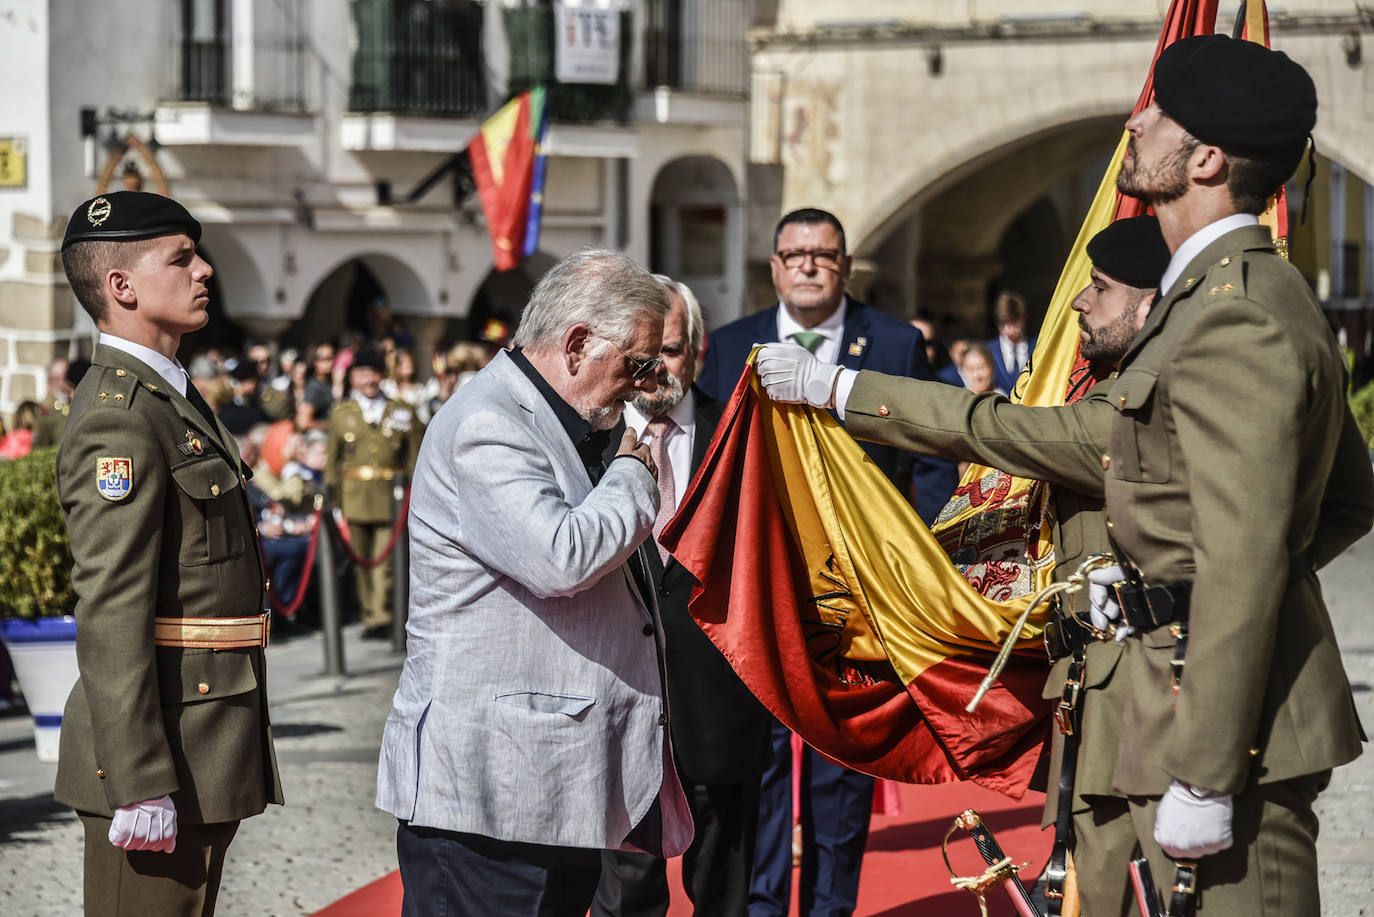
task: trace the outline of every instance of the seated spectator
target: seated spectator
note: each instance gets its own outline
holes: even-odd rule
[[[310,518],[290,514],[283,505],[275,501],[258,484],[259,475],[255,473],[247,482],[246,492],[258,531],[264,557],[270,569],[269,577],[278,598],[283,605],[288,607],[293,603],[301,582],[305,558],[308,551],[311,526]],[[243,463],[251,468],[258,467],[260,458],[258,444],[254,432],[266,430],[265,426],[259,426],[248,434],[235,437]]]
[[[230,374],[232,389],[232,398],[219,409],[219,418],[231,435],[238,436],[246,433],[255,426],[269,422],[270,418],[259,402],[259,383],[257,363],[243,358],[237,362]]]
[[[987,345],[980,342],[971,342],[964,351],[959,367],[959,371],[968,389],[975,393],[983,393],[994,392],[1005,395],[1008,391],[996,385],[996,369],[992,351]]]

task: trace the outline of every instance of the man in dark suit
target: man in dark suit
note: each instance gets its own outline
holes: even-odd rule
[[[754,854],[760,777],[768,760],[768,714],[687,612],[693,582],[686,569],[652,542],[645,551],[663,622],[672,744],[695,824],[695,838],[683,857],[683,884],[697,914],[713,917],[745,917]],[[656,274],[669,292],[673,304],[665,321],[657,392],[637,395],[626,408],[624,424],[641,432],[659,469],[660,507],[654,528],[655,538],[675,513],[692,476],[702,462],[724,408],[693,386],[704,325],[699,305],[688,287]],[[661,917],[668,912],[669,896],[665,860],[646,854],[604,850],[602,873],[591,917]]]
[[[1026,301],[1019,293],[1004,291],[998,295],[994,308],[994,317],[998,331],[998,336],[986,342],[993,355],[995,374],[995,387],[1009,394],[1013,393],[1017,379],[1034,350],[1037,339],[1027,333],[1028,310]]]
[[[852,259],[847,255],[843,229],[832,213],[808,208],[785,215],[777,225],[770,270],[781,304],[714,330],[697,386],[720,401],[729,397],[753,344],[794,340],[822,358],[848,367],[870,369],[925,380],[933,378],[920,332],[903,321],[844,296]],[[847,914],[854,908],[873,795],[874,779],[830,763],[808,748],[804,755],[802,791],[803,850],[800,897],[803,914]],[[773,722],[773,759],[763,778],[758,844],[750,900],[750,917],[781,917],[788,909],[792,863],[791,742],[787,728]],[[917,512],[929,524],[943,507],[956,482],[953,462],[914,456],[893,446],[865,443],[862,447],[904,495],[914,481]]]

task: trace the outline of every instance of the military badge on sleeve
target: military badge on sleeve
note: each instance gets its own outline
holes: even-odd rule
[[[97,489],[101,496],[112,502],[122,501],[132,493],[133,483],[132,458],[122,457],[98,457],[97,462]]]

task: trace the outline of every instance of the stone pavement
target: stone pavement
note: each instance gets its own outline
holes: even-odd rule
[[[403,659],[384,643],[360,641],[358,625],[346,629],[345,655],[349,676],[322,677],[323,651],[319,634],[275,642],[269,649],[269,690],[286,803],[244,823],[228,855],[218,913],[224,917],[308,914],[395,868],[394,820],[372,808],[378,742]],[[78,913],[81,899],[81,845],[79,825],[72,814],[51,801],[54,767],[36,762],[28,718],[0,716],[0,914],[22,917],[53,917]],[[1327,917],[1358,917],[1374,910],[1374,753],[1338,770],[1318,803],[1323,911]],[[1374,582],[1374,539],[1371,535],[1323,571],[1321,578],[1362,720],[1374,728],[1374,629],[1371,625],[1371,586]]]

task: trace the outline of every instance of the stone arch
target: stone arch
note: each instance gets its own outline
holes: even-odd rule
[[[300,345],[328,338],[336,338],[345,331],[366,331],[366,313],[369,305],[379,297],[398,315],[431,314],[429,290],[415,267],[392,254],[374,251],[361,251],[339,256],[318,272],[304,299],[304,307],[285,334],[287,342]]]
[[[649,262],[651,269],[687,284],[697,296],[710,325],[733,318],[743,297],[743,274],[741,261],[732,254],[743,249],[745,242],[745,216],[738,177],[727,162],[711,154],[688,154],[666,161],[655,175],[649,200],[650,251]]]

